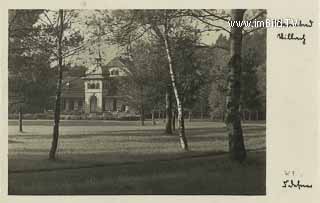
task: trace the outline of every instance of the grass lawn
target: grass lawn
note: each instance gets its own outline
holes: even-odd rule
[[[52,126],[50,121],[25,121],[23,134],[17,132],[17,121],[9,121],[9,194],[72,194],[76,195],[93,194],[219,194],[265,194],[265,123],[252,123],[244,124],[245,145],[248,151],[248,159],[242,164],[230,161],[227,154],[228,146],[226,131],[223,123],[215,122],[186,122],[187,134],[191,152],[181,152],[177,135],[167,135],[163,133],[163,123],[159,122],[155,127],[148,121],[145,126],[139,126],[139,122],[131,121],[62,121],[61,132],[57,155],[58,161],[49,161],[47,158],[51,140]]]

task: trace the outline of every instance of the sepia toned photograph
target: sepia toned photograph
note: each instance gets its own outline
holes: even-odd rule
[[[264,23],[267,17],[267,10],[263,9],[72,9],[8,9],[8,195],[261,195],[266,196],[266,49],[267,28]]]

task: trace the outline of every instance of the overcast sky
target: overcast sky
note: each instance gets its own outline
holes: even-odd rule
[[[65,62],[71,65],[82,65],[87,67],[93,65],[95,61],[95,59],[98,55],[98,49],[101,50],[101,55],[103,59],[103,63],[105,64],[115,57],[120,55],[122,51],[117,45],[113,45],[109,44],[105,41],[102,40],[100,44],[100,49],[98,48],[97,44],[87,44],[86,49],[73,56],[66,59]],[[80,10],[79,15],[76,19],[76,21],[72,23],[72,29],[80,31],[81,35],[84,37],[84,41],[89,41],[92,37],[92,30],[96,29],[95,25],[86,24],[85,22],[92,20],[94,17],[97,22],[103,22],[104,17],[101,13],[97,15],[97,11],[93,10]],[[224,31],[211,32],[207,32],[203,33],[201,38],[203,43],[210,45],[214,43],[220,34],[226,35],[228,33]],[[52,21],[54,21],[57,19],[56,12],[52,12],[48,14]],[[199,22],[198,24],[201,28],[202,24],[203,23]],[[47,18],[42,15],[42,20]],[[40,20],[38,23],[42,23]],[[69,35],[66,32],[65,35]]]

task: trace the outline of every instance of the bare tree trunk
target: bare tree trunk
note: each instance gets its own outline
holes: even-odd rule
[[[191,110],[188,111],[189,117],[189,122],[193,121],[192,120],[192,114]]]
[[[239,108],[240,100],[240,94],[241,86],[240,88],[241,70],[241,61],[242,39],[242,27],[235,27],[231,27],[230,40],[230,53],[231,57],[228,66],[227,88],[226,105],[226,116],[225,121],[227,128],[229,140],[229,151],[231,159],[236,160],[242,162],[246,157],[246,152],[244,144]],[[245,10],[240,9],[236,9],[231,11],[231,20],[236,21],[242,21]]]
[[[140,101],[141,99],[140,104],[140,114],[141,114],[140,116],[141,126],[144,126],[144,119],[145,121],[144,115],[145,117],[144,112],[144,101],[143,90],[143,86],[141,86],[140,89],[140,95],[141,93],[140,97],[141,95]]]
[[[156,125],[155,114],[155,110],[152,110],[152,124],[155,125]]]
[[[188,143],[185,134],[184,118],[183,113],[183,104],[180,97],[176,83],[176,77],[172,62],[171,50],[170,49],[168,39],[168,33],[165,33],[163,37],[164,42],[165,46],[168,63],[169,67],[169,71],[172,85],[173,90],[175,95],[177,108],[178,110],[178,116],[179,130],[179,134],[180,142],[182,149],[186,150],[187,152],[188,148]]]
[[[176,114],[174,109],[172,112],[172,130],[175,131],[176,129],[176,124],[175,126],[176,122],[175,124],[176,120]]]
[[[58,35],[58,67],[59,77],[57,83],[56,97],[55,106],[54,122],[53,133],[53,138],[51,148],[49,154],[49,159],[54,160],[55,160],[55,158],[58,142],[59,132],[60,112],[61,93],[62,85],[63,69],[63,65],[62,48],[63,30],[64,32],[63,23],[63,18],[64,20],[63,14],[63,10],[61,9],[60,8],[59,13],[60,27]]]
[[[141,126],[144,126],[144,119],[145,121],[144,116],[144,107],[142,103],[141,105],[140,114],[141,112],[140,120]]]
[[[172,113],[172,104],[171,91],[171,87],[172,86],[168,85],[166,91],[165,97],[166,103],[166,122],[165,133],[170,134],[172,134],[172,123],[171,119]]]
[[[19,132],[23,132],[23,126],[22,124],[23,120],[23,116],[22,107],[20,104],[19,109]]]

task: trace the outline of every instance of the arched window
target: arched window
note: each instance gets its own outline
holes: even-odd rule
[[[99,89],[100,88],[100,84],[98,83],[87,83],[87,89]]]
[[[111,75],[114,76],[118,76],[119,74],[119,70],[115,69],[113,70],[111,70]]]

